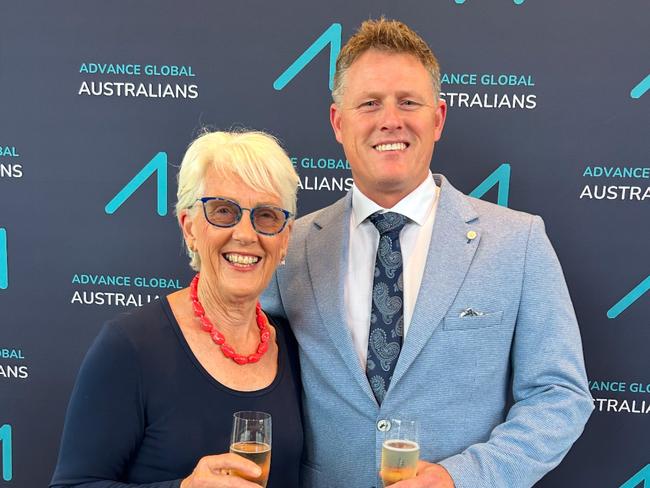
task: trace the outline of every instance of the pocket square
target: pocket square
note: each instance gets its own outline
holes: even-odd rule
[[[467,308],[463,310],[462,310],[459,315],[460,318],[467,317],[474,317],[481,316],[485,315],[485,313],[481,311],[475,310],[471,308]]]

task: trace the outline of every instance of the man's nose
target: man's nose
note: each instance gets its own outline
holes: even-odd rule
[[[387,103],[383,105],[381,112],[381,126],[382,130],[394,130],[401,129],[403,122],[402,118],[402,114],[397,104],[393,103]]]

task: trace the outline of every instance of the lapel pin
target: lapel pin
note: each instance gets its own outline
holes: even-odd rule
[[[477,233],[475,231],[471,230],[472,231],[468,231],[466,235],[467,239],[467,243],[469,243],[477,237]]]

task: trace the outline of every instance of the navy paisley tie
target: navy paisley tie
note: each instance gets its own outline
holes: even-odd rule
[[[377,213],[372,214],[369,218],[380,234],[380,238],[375,262],[374,274],[366,372],[370,385],[379,404],[381,404],[388,389],[394,368],[400,353],[403,335],[403,265],[399,234],[408,220],[405,216],[393,212]]]

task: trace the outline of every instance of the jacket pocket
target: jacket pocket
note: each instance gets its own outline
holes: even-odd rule
[[[455,316],[448,316],[444,318],[443,326],[443,330],[465,330],[478,329],[497,326],[501,323],[503,312],[499,311],[478,316],[467,316],[463,317]]]

